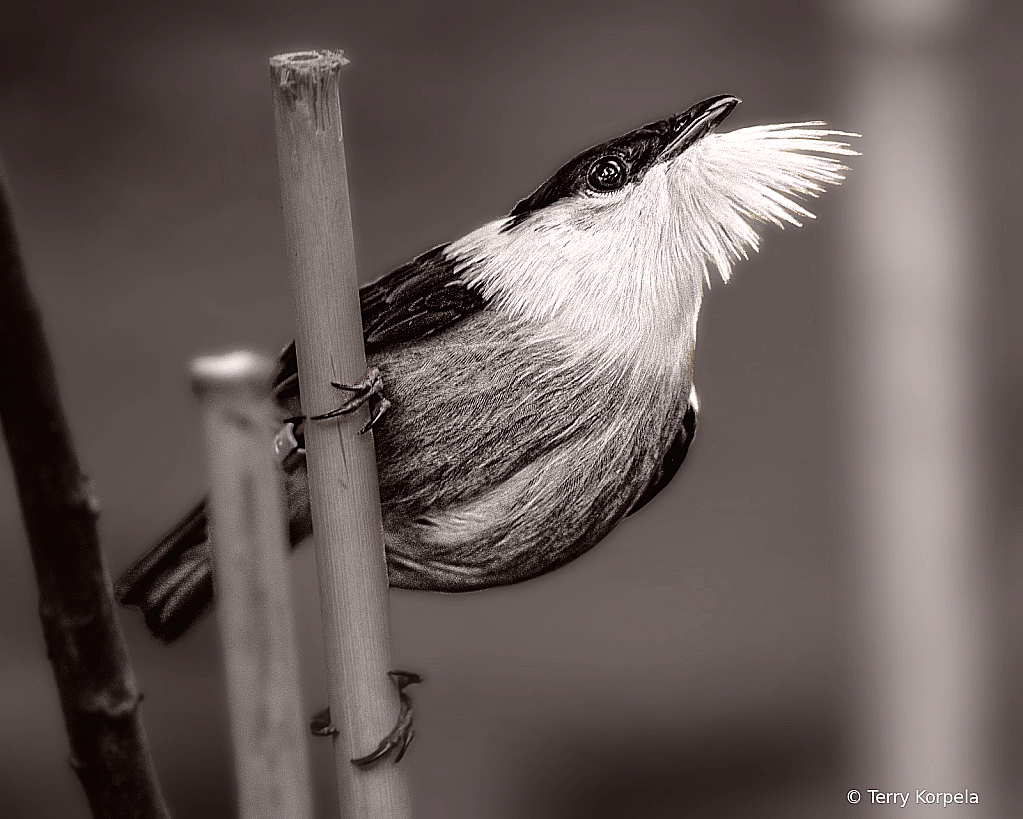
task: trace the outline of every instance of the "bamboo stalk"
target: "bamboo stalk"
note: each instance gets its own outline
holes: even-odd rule
[[[266,358],[242,351],[228,356],[198,358],[192,365],[192,385],[201,409],[210,482],[210,513],[220,627],[228,689],[241,819],[311,819],[313,811],[291,598],[290,577],[286,561],[288,545],[282,478],[272,447],[277,420],[270,392],[274,364]]]
[[[305,423],[311,505],[316,547],[331,715],[338,733],[334,737],[335,764],[342,816],[354,819],[402,819],[411,815],[407,786],[401,767],[385,763],[366,769],[353,767],[351,759],[368,754],[396,724],[399,702],[387,672],[391,668],[387,574],[383,546],[373,435],[358,434],[368,418],[363,408],[353,417]],[[346,399],[330,382],[357,383],[367,376],[339,99],[340,69],[347,62],[340,52],[319,51],[277,56],[271,60],[272,89],[287,245],[298,316],[297,348],[303,409],[307,416],[330,412]]]
[[[98,504],[91,481],[83,475],[60,402],[58,386],[39,311],[30,291],[20,255],[5,177],[0,169],[0,332],[0,416],[13,469],[39,590],[39,612],[71,748],[71,764],[83,785],[93,816],[105,819],[165,819],[169,816],[156,776],[139,710],[140,699],[123,636],[114,612],[110,578],[103,559],[96,524]]]

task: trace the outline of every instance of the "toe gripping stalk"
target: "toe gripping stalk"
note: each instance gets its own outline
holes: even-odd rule
[[[330,382],[333,387],[338,390],[352,393],[352,397],[336,409],[319,415],[311,416],[311,420],[321,421],[353,413],[365,404],[370,403],[371,410],[369,420],[360,432],[364,434],[372,429],[386,411],[391,405],[387,398],[383,396],[383,381],[379,368],[373,367],[368,369],[366,378],[362,381],[355,384],[345,384],[334,381]]]
[[[369,767],[385,758],[390,752],[396,749],[394,764],[400,762],[414,736],[412,704],[411,699],[405,689],[409,685],[422,682],[422,677],[414,672],[396,671],[387,672],[398,688],[400,700],[400,712],[395,726],[389,734],[382,740],[374,751],[365,756],[351,759],[353,764],[360,767]],[[317,713],[310,721],[311,734],[318,736],[333,736],[339,733],[338,729],[332,725],[329,707]]]

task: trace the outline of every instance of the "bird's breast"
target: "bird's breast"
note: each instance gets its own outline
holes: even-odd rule
[[[512,582],[547,571],[593,545],[626,513],[642,492],[681,425],[689,395],[691,351],[674,368],[637,362],[614,369],[600,350],[562,341],[548,330],[510,321],[499,312],[486,310],[442,334],[392,351],[372,362],[381,368],[392,407],[376,434],[382,505],[393,564],[408,563],[409,586],[431,575],[431,586],[460,590]]]

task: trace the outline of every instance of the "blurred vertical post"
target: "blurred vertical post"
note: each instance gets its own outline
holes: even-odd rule
[[[342,815],[354,819],[404,819],[412,814],[403,768],[389,763],[358,769],[350,760],[370,753],[396,724],[400,702],[387,673],[391,668],[388,584],[383,543],[373,434],[358,434],[368,418],[365,407],[353,417],[304,423],[328,679],[328,698],[334,729],[335,764]],[[340,52],[319,51],[280,55],[271,60],[272,91],[287,247],[297,310],[297,349],[303,412],[308,416],[330,412],[347,398],[330,383],[354,384],[367,376],[340,106],[340,73],[346,61]]]
[[[313,819],[311,786],[291,600],[290,575],[286,560],[289,549],[281,472],[272,450],[277,421],[269,390],[275,365],[267,358],[241,352],[229,356],[197,358],[192,367],[192,385],[201,410],[210,482],[210,513],[220,625],[229,698],[241,819]]]
[[[968,0],[835,0],[849,48],[840,76],[845,80],[843,126],[861,132],[863,160],[849,180],[843,339],[838,340],[844,367],[842,441],[851,470],[847,506],[853,540],[848,576],[853,656],[852,725],[857,747],[857,788],[913,791],[905,816],[927,815],[934,805],[916,804],[916,790],[977,793],[980,803],[969,805],[969,817],[991,816],[998,810],[989,769],[992,646],[988,642],[987,542],[981,501],[978,427],[982,405],[976,292],[983,284],[971,163],[979,148],[971,140],[976,111],[956,46],[974,5]]]

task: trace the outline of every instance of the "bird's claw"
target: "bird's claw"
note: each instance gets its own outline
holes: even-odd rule
[[[387,756],[392,750],[396,750],[394,764],[400,762],[414,736],[411,699],[404,689],[409,685],[421,682],[422,676],[411,672],[392,671],[388,674],[398,687],[400,702],[400,712],[394,729],[383,739],[375,750],[366,756],[352,759],[352,763],[360,767],[370,766]]]
[[[404,689],[409,685],[421,682],[423,677],[415,673],[402,671],[392,671],[387,673],[397,686],[400,700],[400,712],[394,729],[381,741],[376,749],[368,755],[350,760],[358,767],[368,767],[383,759],[392,751],[396,750],[394,764],[400,762],[414,736],[411,699]],[[332,725],[329,706],[314,715],[310,721],[310,732],[316,736],[336,736],[340,731]]]
[[[385,397],[381,395],[375,405],[371,410],[371,415],[366,425],[360,430],[360,434],[364,434],[372,429],[384,414],[391,406],[391,402]]]
[[[330,708],[328,707],[316,713],[310,720],[310,731],[315,736],[333,736],[338,734],[339,730],[332,725],[331,718]]]
[[[301,423],[302,418],[288,418],[284,422],[281,428],[275,437],[274,442],[274,450],[279,462],[282,463],[295,451],[302,447],[295,434],[295,430],[298,423]]]
[[[383,395],[383,380],[379,368],[373,367],[368,370],[366,378],[362,381],[355,384],[345,384],[338,382],[330,382],[335,389],[353,393],[352,397],[339,407],[327,413],[311,416],[312,420],[327,420],[352,413],[373,399],[377,399],[371,406],[371,411],[369,420],[359,433],[363,434],[372,429],[391,404]]]

